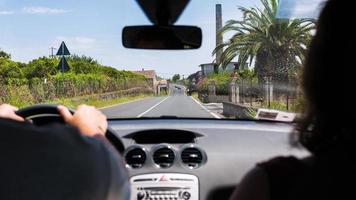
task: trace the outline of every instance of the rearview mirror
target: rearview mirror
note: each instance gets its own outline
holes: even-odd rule
[[[122,38],[123,46],[127,48],[140,49],[163,49],[167,50],[192,49],[196,49],[200,48],[202,41],[202,32],[200,28],[192,26],[131,26],[123,28]]]

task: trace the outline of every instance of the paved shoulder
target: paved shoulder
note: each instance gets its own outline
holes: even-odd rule
[[[191,118],[189,117],[198,118],[216,118],[216,116],[215,116],[202,106],[195,102],[191,97],[183,95],[179,95],[175,96],[171,96],[167,99],[161,103],[159,105],[143,115],[143,117],[152,117],[169,116],[183,117]]]
[[[109,118],[128,118],[151,117],[159,117],[166,116],[185,118],[222,118],[216,111],[216,109],[212,109],[211,106],[206,106],[195,100],[191,97],[185,95],[185,87],[177,85],[172,85],[171,88],[170,96],[166,97],[153,97],[144,99],[129,103],[119,105],[102,109],[103,113]]]
[[[166,98],[167,97],[149,97],[151,98],[146,98],[144,99],[118,105],[117,106],[109,107],[100,110],[109,118],[136,118],[143,113],[148,110],[152,107]]]

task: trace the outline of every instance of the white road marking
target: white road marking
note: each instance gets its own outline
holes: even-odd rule
[[[155,108],[168,99],[170,96],[167,97],[153,106],[144,112],[137,116],[139,118],[140,118]]]
[[[192,99],[206,111],[210,114],[217,119],[221,119],[221,117],[209,110],[203,105],[198,101],[191,96],[190,95],[191,99]]]

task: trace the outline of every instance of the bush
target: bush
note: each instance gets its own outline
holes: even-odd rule
[[[148,88],[148,80],[142,75],[138,75],[132,72],[126,71],[120,71],[114,68],[100,65],[97,61],[89,57],[81,56],[74,56],[68,59],[70,67],[70,71],[63,74],[58,72],[57,67],[60,59],[43,57],[33,60],[27,64],[14,62],[6,57],[0,57],[0,101],[17,105],[47,102],[56,98],[64,98],[97,94],[110,92],[114,92],[139,87],[144,88]]]
[[[215,74],[211,74],[202,81],[198,86],[198,91],[201,93],[207,93],[208,90],[208,86],[211,81],[214,81],[216,86],[216,94],[219,95],[227,95],[228,93],[228,84],[230,83],[231,79],[231,72],[222,72],[224,73]]]
[[[29,64],[22,65],[23,70],[27,79],[38,78],[47,78],[54,75],[59,72],[58,71],[57,66],[58,66],[59,60],[55,58],[54,58],[40,57],[42,58],[35,59],[29,62]]]
[[[4,79],[8,77],[20,79],[25,77],[24,76],[22,69],[20,69],[16,63],[6,58],[1,58],[0,56],[0,78]]]
[[[21,107],[33,104],[35,103],[35,101],[32,97],[31,93],[27,85],[17,86],[12,86],[8,85],[6,86],[2,85],[0,88],[2,92],[0,94],[0,103],[6,103],[20,107]]]
[[[297,99],[293,101],[291,100],[289,103],[289,108],[287,111],[287,103],[283,101],[272,101],[270,104],[270,106],[268,106],[268,102],[264,102],[261,107],[275,110],[279,110],[287,112],[292,112],[299,113],[303,111],[303,108],[305,108],[305,99],[300,97],[300,98]]]

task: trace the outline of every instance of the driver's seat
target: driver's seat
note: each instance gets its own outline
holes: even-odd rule
[[[50,125],[43,127],[37,127],[31,124],[0,119],[0,199],[13,200],[29,199],[44,200],[88,200],[92,199],[94,200],[129,199],[129,185],[126,170],[119,156],[115,156],[111,149],[107,147],[97,139],[82,137],[77,130],[69,126],[56,124]]]

